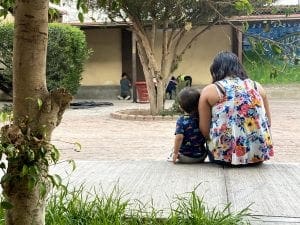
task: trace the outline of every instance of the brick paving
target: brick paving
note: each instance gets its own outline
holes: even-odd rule
[[[56,128],[53,134],[53,142],[61,151],[61,159],[91,160],[165,160],[172,147],[174,137],[175,121],[142,121],[122,120],[114,119],[109,114],[119,110],[136,108],[141,109],[149,108],[148,104],[133,103],[129,101],[122,101],[112,100],[114,106],[109,106],[86,109],[71,109],[67,110],[60,126]],[[272,132],[275,148],[275,157],[271,160],[274,162],[295,163],[300,161],[300,98],[291,98],[285,96],[281,99],[277,97],[270,99],[270,104],[272,116]],[[82,147],[81,152],[76,152],[74,142],[80,143]],[[172,104],[169,100],[168,105]]]

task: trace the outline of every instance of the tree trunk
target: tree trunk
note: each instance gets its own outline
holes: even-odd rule
[[[1,144],[8,149],[6,153],[8,162],[8,167],[6,173],[2,178],[1,182],[5,199],[13,206],[6,211],[6,225],[45,225],[45,197],[49,186],[48,167],[51,162],[50,157],[52,149],[50,143],[51,135],[53,130],[60,122],[63,113],[71,100],[71,96],[63,90],[59,90],[49,93],[46,87],[46,57],[48,37],[48,0],[32,0],[28,1],[18,0],[15,3],[15,20],[14,41],[13,64],[13,109],[14,119],[13,124],[5,126],[1,128]]]
[[[137,39],[137,45],[139,53],[140,60],[142,65],[145,77],[147,88],[149,95],[150,107],[150,111],[151,115],[156,115],[164,109],[165,91],[165,82],[161,75],[160,71],[154,69],[157,67],[153,67],[148,58],[149,53],[147,55],[145,51],[151,49],[146,49],[142,44],[142,42]]]

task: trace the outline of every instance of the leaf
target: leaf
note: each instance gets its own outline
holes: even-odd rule
[[[82,4],[82,0],[77,0],[76,9],[79,10]]]
[[[6,164],[3,162],[1,162],[0,165],[0,169],[6,169]],[[1,153],[1,155],[2,155],[2,154]]]
[[[53,175],[48,175],[48,177],[49,177],[51,181],[53,186],[57,186],[57,187],[61,185],[62,181],[62,179],[59,175],[55,174]]]
[[[271,47],[272,50],[274,54],[278,55],[282,53],[282,50],[280,46],[276,44],[272,44]]]
[[[254,10],[252,5],[251,4],[248,0],[237,0],[234,4],[235,9],[240,11],[244,11],[248,13],[249,14],[251,14],[253,11]]]
[[[38,107],[39,109],[40,110],[43,104],[43,102],[39,97],[37,100]]]
[[[35,160],[35,154],[33,150],[32,149],[28,149],[26,153],[29,161],[31,161]]]
[[[39,187],[39,191],[42,199],[43,198],[46,196],[47,192],[46,184],[43,182],[41,183],[40,183]]]
[[[40,149],[40,154],[42,158],[44,158],[46,154],[46,150],[42,145]]]
[[[81,23],[84,21],[84,17],[82,12],[79,12],[78,14],[78,18]]]
[[[10,180],[11,178],[11,176],[6,173],[6,174],[3,175],[1,179],[1,184],[2,184]]]
[[[51,154],[51,158],[54,163],[58,163],[57,162],[59,159],[60,154],[59,153],[58,149],[53,145],[52,147]]]
[[[76,168],[76,165],[74,160],[68,160],[68,163],[72,166],[72,170],[73,172]]]
[[[3,112],[1,112],[0,115],[0,122],[4,122],[7,121],[7,117],[8,117],[7,113]]]
[[[81,5],[82,12],[86,14],[87,12],[88,14],[88,7],[84,4]]]
[[[75,147],[74,151],[75,151],[79,152],[82,148],[82,146],[79,142],[76,142],[74,143]]]
[[[243,25],[242,28],[243,32],[246,32],[249,28],[249,24],[246,20],[244,23],[243,21]]]
[[[38,166],[37,165],[33,165],[33,166],[28,167],[28,174],[32,175],[30,176],[35,176],[40,173],[40,170]]]
[[[1,208],[6,209],[12,209],[13,207],[13,205],[7,201],[2,201],[0,204],[1,204]]]
[[[36,177],[30,177],[28,181],[28,186],[29,190],[33,190],[33,189],[37,183],[37,181]]]
[[[28,173],[28,166],[27,165],[23,165],[22,169],[21,174],[22,177],[27,175]]]

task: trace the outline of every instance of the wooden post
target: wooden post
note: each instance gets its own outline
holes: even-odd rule
[[[133,94],[132,92],[133,102],[137,102],[137,97],[136,88],[135,84],[137,80],[137,56],[136,39],[136,35],[133,31],[132,34],[132,86]]]
[[[240,60],[240,62],[243,62],[243,33],[241,31],[237,31],[237,39],[238,53],[238,57]]]

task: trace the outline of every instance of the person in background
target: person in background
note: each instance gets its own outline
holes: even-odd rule
[[[184,163],[199,163],[203,162],[207,156],[207,151],[205,143],[205,137],[201,133],[199,129],[199,120],[198,105],[200,94],[199,90],[190,87],[186,87],[180,91],[178,95],[178,99],[180,107],[184,110],[185,114],[179,117],[176,123],[175,139],[174,144],[173,151],[167,160],[170,161]]]
[[[172,99],[173,95],[176,95],[176,90],[177,82],[175,77],[173,76],[172,76],[168,83],[166,90],[167,96],[168,94],[169,99]]]
[[[119,98],[117,99],[124,100],[122,99],[129,100],[131,97],[131,83],[127,76],[127,73],[123,72],[125,73],[122,73],[120,83],[120,95],[116,96]]]
[[[271,119],[268,100],[266,93],[262,86],[258,83],[248,78],[248,76],[238,58],[234,53],[228,52],[222,52],[216,55],[210,68],[211,75],[213,80],[212,84],[207,85],[202,91],[199,103],[200,119],[199,127],[201,132],[207,139],[209,151],[208,154],[210,161],[225,165],[255,165],[269,159],[274,155],[273,146],[270,129],[271,125]]]

